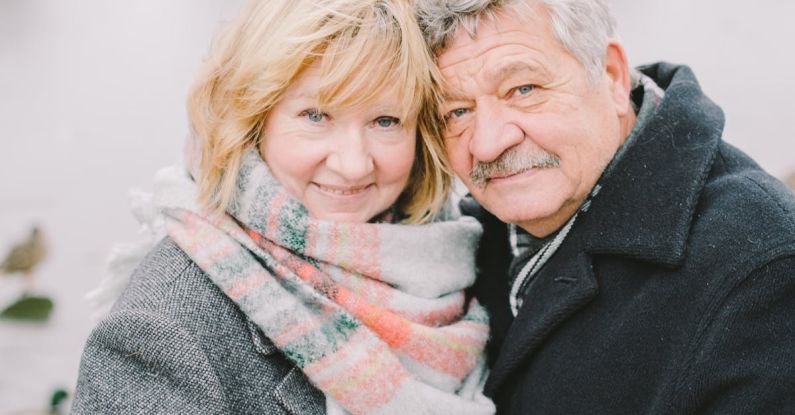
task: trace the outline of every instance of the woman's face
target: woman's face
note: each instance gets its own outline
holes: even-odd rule
[[[288,89],[280,101],[271,111],[266,121],[260,152],[274,175],[291,194],[302,202],[313,218],[343,222],[366,222],[392,205],[407,185],[415,157],[416,120],[402,120],[398,118],[401,111],[396,91],[385,91],[377,101],[360,106],[344,108],[321,114],[316,108],[320,81],[319,64],[311,65]]]

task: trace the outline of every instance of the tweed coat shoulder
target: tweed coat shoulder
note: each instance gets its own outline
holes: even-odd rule
[[[134,273],[129,284],[109,314],[91,333],[83,354],[72,412],[76,414],[325,414],[325,396],[312,386],[302,372],[284,357],[262,333],[175,243],[167,237],[147,256]]]
[[[666,91],[664,99],[610,174],[587,212],[582,213],[557,252],[533,278],[515,320],[511,317],[508,305],[510,251],[506,225],[468,199],[461,209],[478,217],[485,226],[477,261],[482,272],[475,290],[492,315],[492,367],[485,393],[494,398],[500,414],[680,414],[795,413],[795,197],[783,184],[770,176],[746,155],[722,140],[724,121],[722,110],[705,96],[689,67],[658,64],[640,69]]]

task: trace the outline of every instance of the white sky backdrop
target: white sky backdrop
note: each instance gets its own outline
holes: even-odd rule
[[[127,188],[149,188],[154,170],[175,161],[187,128],[184,107],[186,91],[215,31],[239,8],[240,0],[0,0],[0,255],[15,242],[25,237],[32,223],[42,224],[52,253],[39,270],[39,290],[57,299],[53,320],[45,326],[18,325],[0,321],[0,413],[44,406],[53,387],[73,387],[81,349],[91,325],[82,295],[101,279],[106,252],[113,242],[134,239],[137,227],[127,209]],[[752,155],[773,174],[780,177],[795,168],[795,77],[791,71],[795,64],[794,29],[795,3],[788,0],[760,0],[754,3],[711,0],[613,0],[614,8],[632,64],[664,60],[691,65],[708,95],[722,106],[727,115],[726,139]],[[0,282],[0,307],[14,298],[22,287],[15,281],[3,278]]]

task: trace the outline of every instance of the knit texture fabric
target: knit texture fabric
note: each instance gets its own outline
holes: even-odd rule
[[[196,206],[196,185],[186,173],[171,169],[158,175],[155,202],[165,211],[168,234],[310,380],[332,400],[352,414],[417,413],[493,414],[494,405],[480,394],[484,378],[483,353],[488,336],[488,319],[484,310],[474,299],[469,300],[463,291],[474,282],[474,253],[481,231],[479,223],[468,217],[453,217],[423,225],[334,223],[310,218],[305,208],[278,183],[254,148],[246,151],[237,181],[238,186],[228,213],[215,214]]]

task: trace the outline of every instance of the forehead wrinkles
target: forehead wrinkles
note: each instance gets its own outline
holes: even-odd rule
[[[440,69],[474,58],[479,57],[498,47],[511,45],[539,51],[545,47],[544,45],[558,43],[554,36],[547,12],[540,2],[530,0],[528,4],[522,4],[521,13],[516,14],[512,7],[504,10],[498,10],[495,14],[479,20],[474,36],[469,31],[462,27],[458,28],[445,48],[439,52],[437,62]]]
[[[452,44],[439,55],[438,64],[441,70],[472,60],[484,58],[486,54],[496,49],[504,47],[513,46],[529,48],[528,42],[521,40],[528,37],[528,34],[520,31],[506,31],[479,35],[474,39],[471,38],[464,32],[457,34],[456,38],[462,37],[466,39],[460,44]]]
[[[556,49],[548,46],[542,38],[535,34],[520,30],[513,30],[486,34],[473,40],[469,38],[452,47],[439,56],[438,61],[440,70],[447,81],[462,81],[455,78],[486,78],[493,80],[505,74],[505,68],[521,66],[538,70],[549,66],[550,60],[554,60]]]
[[[532,54],[528,46],[517,44],[503,44],[487,50],[478,57],[461,61],[456,64],[450,65],[441,70],[444,80],[445,99],[450,100],[465,100],[465,91],[473,87],[482,93],[490,92],[507,79],[518,73],[532,73],[537,75],[536,80],[540,81],[549,77],[549,73],[547,69],[547,64]],[[489,51],[500,47],[504,47],[499,53],[491,55],[484,55]],[[471,89],[469,92],[474,93]]]

